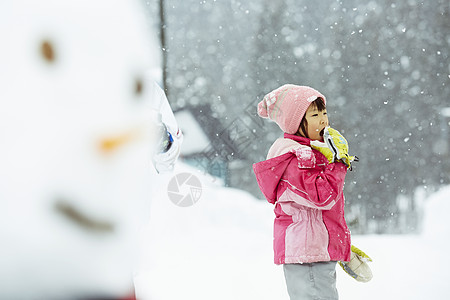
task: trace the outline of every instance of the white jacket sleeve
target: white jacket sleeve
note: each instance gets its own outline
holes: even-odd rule
[[[153,79],[148,78],[147,82],[148,82],[147,88],[149,89],[149,96],[151,100],[152,109],[160,116],[162,122],[165,126],[173,139],[171,147],[165,152],[157,152],[153,155],[152,160],[155,167],[159,174],[160,173],[173,170],[174,165],[179,157],[181,144],[183,139],[182,133],[178,125],[165,93]]]

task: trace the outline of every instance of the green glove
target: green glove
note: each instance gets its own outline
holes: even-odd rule
[[[351,168],[351,163],[354,161],[358,161],[358,158],[355,156],[351,156],[347,153],[349,149],[347,140],[336,130],[330,127],[326,127],[324,131],[324,139],[326,144],[333,154],[333,161],[341,161],[349,168]]]
[[[370,268],[367,262],[372,262],[372,259],[365,253],[363,251],[352,245],[351,248],[351,260],[348,262],[339,262],[340,266],[342,267],[345,272],[355,279],[360,282],[367,282],[371,280],[373,276]]]

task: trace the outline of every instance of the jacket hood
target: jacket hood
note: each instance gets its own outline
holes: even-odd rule
[[[292,159],[296,158],[294,153],[289,152],[279,156],[257,163],[253,164],[253,169],[256,176],[257,182],[261,191],[267,200],[267,201],[271,203],[275,203],[277,193],[276,193],[278,184],[283,174],[290,163]]]

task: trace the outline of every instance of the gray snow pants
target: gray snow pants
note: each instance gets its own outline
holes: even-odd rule
[[[338,293],[336,287],[336,261],[330,262],[322,262],[298,264],[285,264],[283,265],[287,288],[291,300],[338,300]]]

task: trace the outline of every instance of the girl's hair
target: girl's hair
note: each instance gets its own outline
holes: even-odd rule
[[[324,101],[322,98],[318,97],[317,99],[312,102],[311,102],[310,106],[313,106],[317,108],[319,112],[320,112],[326,109],[326,106]],[[308,125],[306,118],[306,114],[305,114],[302,119],[300,124],[299,129],[304,133],[306,138],[309,138],[307,131]],[[300,132],[299,131],[295,134],[301,136]]]

